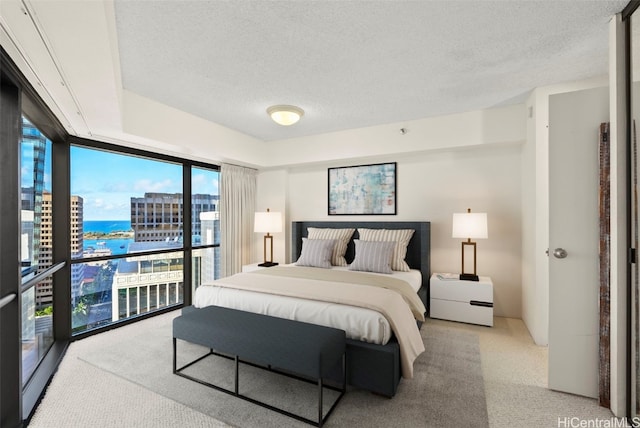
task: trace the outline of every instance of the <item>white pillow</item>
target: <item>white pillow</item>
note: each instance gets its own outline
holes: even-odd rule
[[[342,229],[330,228],[320,228],[308,227],[308,238],[316,240],[318,239],[323,240],[335,240],[334,248],[331,260],[332,265],[337,266],[348,266],[344,256],[347,250],[348,243],[356,229],[352,228],[346,228]]]
[[[332,268],[331,259],[336,240],[315,240],[304,238],[302,238],[302,250],[299,258],[295,264],[299,266],[326,268]]]
[[[392,274],[391,263],[392,255],[395,247],[395,243],[390,241],[385,242],[383,241],[368,241],[354,240],[355,246],[355,257],[353,262],[349,266],[349,270]]]
[[[362,229],[358,228],[359,235],[359,239],[365,241],[391,241],[395,242],[395,246],[391,262],[391,270],[409,272],[410,268],[406,262],[405,259],[409,242],[415,231],[412,229]]]

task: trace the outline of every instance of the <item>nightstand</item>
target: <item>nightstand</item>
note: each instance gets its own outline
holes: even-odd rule
[[[258,263],[252,263],[254,264],[244,265],[242,267],[242,272],[245,273],[246,273],[262,269],[266,268],[262,266],[257,266],[260,264]]]
[[[456,279],[440,279],[435,273],[430,280],[430,317],[441,319],[489,326],[493,326],[493,285],[490,277],[480,277],[478,281],[468,281]]]

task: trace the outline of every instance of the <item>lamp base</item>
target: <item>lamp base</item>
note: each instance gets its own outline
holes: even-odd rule
[[[460,273],[460,280],[473,281],[479,281],[479,279],[478,275],[462,273],[461,275]]]
[[[258,266],[263,267],[272,267],[277,265],[280,263],[274,262],[266,262],[258,264]]]

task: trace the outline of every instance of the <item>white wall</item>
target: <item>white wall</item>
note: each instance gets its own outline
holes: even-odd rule
[[[521,202],[520,165],[521,145],[478,147],[465,150],[441,151],[410,156],[394,156],[387,159],[398,163],[397,182],[398,216],[348,216],[351,221],[428,221],[432,222],[431,251],[432,272],[460,272],[460,240],[451,238],[451,221],[453,212],[463,212],[468,208],[478,212],[487,212],[489,219],[489,239],[478,241],[478,274],[492,277],[494,283],[495,315],[521,318]],[[282,191],[287,194],[288,221],[315,220],[344,220],[344,216],[327,216],[327,165],[294,168],[288,171],[269,171],[259,175],[259,188],[280,184],[282,177],[286,176],[287,188]],[[286,237],[286,261],[290,260],[290,244]],[[330,166],[346,166],[352,164],[341,162]],[[280,196],[274,195],[274,201]]]
[[[262,165],[269,167],[279,167],[351,159],[356,160],[362,158],[379,158],[390,155],[404,155],[429,151],[471,147],[492,144],[521,143],[525,138],[524,105],[518,104],[508,106],[426,118],[422,119],[349,130],[293,139],[269,142],[268,157]],[[400,131],[401,127],[407,131],[403,135]]]
[[[290,222],[305,220],[345,220],[343,216],[327,216],[327,168],[381,162],[397,162],[397,216],[349,216],[349,221],[428,221],[432,223],[431,248],[431,272],[459,272],[461,259],[460,239],[451,238],[452,214],[470,208],[476,212],[487,212],[489,220],[489,239],[477,241],[478,274],[492,277],[494,284],[495,315],[521,318],[522,244],[522,217],[521,154],[526,135],[525,109],[523,104],[511,106],[334,133],[287,141],[270,143],[270,153],[277,154],[278,165],[258,174],[258,209],[286,207],[286,232],[274,240],[274,260],[290,262]],[[261,236],[256,236],[257,251],[254,261],[262,260]],[[403,126],[409,131],[403,135],[399,131]]]
[[[260,172],[257,182],[257,191],[256,210],[263,213],[268,208],[273,212],[281,212],[283,217],[282,233],[273,233],[273,262],[284,263],[289,259],[285,256],[286,246],[290,236],[290,223],[287,206],[287,197],[288,179],[286,171],[282,170]],[[262,262],[264,256],[263,233],[256,233],[254,246],[255,250],[253,257],[253,262]]]

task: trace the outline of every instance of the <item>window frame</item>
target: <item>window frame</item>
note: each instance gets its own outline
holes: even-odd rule
[[[195,161],[164,154],[151,152],[140,149],[121,146],[109,143],[105,143],[74,136],[69,136],[66,141],[67,145],[67,193],[69,193],[70,173],[70,149],[72,145],[80,147],[99,150],[124,155],[140,157],[148,159],[168,162],[182,165],[183,203],[182,223],[183,227],[183,237],[192,237],[192,225],[191,221],[192,215],[191,199],[192,185],[192,168],[206,169],[220,172],[220,166],[199,161]],[[169,305],[159,309],[114,322],[104,326],[71,335],[71,320],[69,312],[69,328],[70,340],[74,341],[151,317],[171,311],[184,306],[192,305],[192,270],[193,266],[192,261],[193,250],[199,249],[220,247],[220,244],[200,245],[193,245],[190,239],[183,238],[183,245],[181,249],[170,249],[147,251],[135,253],[136,256],[161,254],[182,251],[184,255],[183,266],[183,302]],[[70,246],[66,245],[69,254],[67,260],[69,266],[80,263],[85,263],[89,260],[83,258],[72,258],[70,252]],[[99,261],[120,259],[124,255],[112,255],[92,258],[91,261]],[[70,240],[70,235],[63,242],[68,244]],[[71,299],[69,294],[67,302]],[[70,200],[70,194],[66,197]]]
[[[173,162],[183,166],[183,201],[191,197],[191,177],[193,167],[221,171],[218,165],[73,136],[69,134],[4,49],[0,45],[0,105],[2,112],[0,123],[0,179],[3,184],[0,190],[0,210],[3,214],[0,226],[0,276],[0,298],[14,294],[16,297],[0,310],[0,334],[3,338],[3,345],[0,349],[0,419],[9,426],[20,426],[30,419],[42,394],[62,359],[70,342],[126,325],[192,304],[192,250],[219,246],[219,244],[193,247],[191,239],[183,239],[183,302],[72,336],[71,313],[71,264],[86,262],[86,259],[71,259],[71,225],[68,220],[71,214],[70,171],[70,149],[72,144],[127,155],[141,156],[150,159]],[[53,265],[39,276],[53,273],[54,292],[53,297],[53,320],[54,342],[25,386],[22,385],[20,340],[21,324],[21,294],[24,286],[31,287],[34,281],[23,285],[20,271],[15,265],[20,245],[20,191],[19,170],[21,131],[20,124],[22,114],[52,142],[52,186],[53,204],[52,221],[57,225],[53,232]],[[191,237],[191,203],[183,203],[183,235]],[[148,253],[173,252],[177,250],[162,250]],[[13,342],[14,346],[4,346]]]

